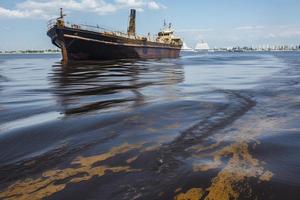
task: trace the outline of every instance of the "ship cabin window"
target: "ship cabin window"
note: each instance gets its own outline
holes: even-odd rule
[[[157,36],[169,36],[171,34],[169,33],[165,33],[161,32],[157,34],[159,35]]]

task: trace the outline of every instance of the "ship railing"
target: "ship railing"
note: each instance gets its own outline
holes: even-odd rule
[[[97,32],[106,34],[111,35],[112,35],[129,38],[130,39],[138,39],[147,38],[149,41],[149,37],[147,36],[135,36],[129,35],[126,33],[122,31],[113,29],[114,28],[106,27],[103,25],[96,25],[96,26],[84,24],[73,24],[69,22],[66,22],[65,25],[66,26],[70,28],[81,29],[89,31]],[[153,37],[152,36],[150,41],[156,41],[156,38]]]
[[[115,30],[111,28],[103,26],[104,25],[98,26],[100,25],[92,26],[94,25],[78,24],[74,24],[67,22],[66,21],[65,26],[72,28],[79,29],[81,29],[96,32],[100,32],[105,34],[118,36],[127,38],[132,39],[140,39],[147,38],[148,42],[149,41],[155,42],[157,36],[142,36],[144,35],[136,36],[128,35],[128,34],[124,32],[119,30]]]
[[[99,32],[103,33],[110,34],[118,36],[127,37],[128,35],[128,34],[118,30],[114,30],[111,28],[107,28],[101,25],[102,26],[96,25],[97,26],[82,24],[67,24],[71,26],[71,28],[76,28],[90,31]]]
[[[49,30],[54,27],[57,23],[57,19],[52,19],[47,22],[47,26],[48,30]]]
[[[65,22],[65,27],[76,29],[80,29],[90,31],[103,33],[105,34],[118,36],[123,37],[130,39],[139,39],[141,40],[146,38],[148,40],[146,41],[155,42],[159,42],[156,40],[157,36],[158,35],[152,35],[142,36],[144,35],[136,36],[128,35],[128,34],[122,31],[111,29],[113,28],[109,28],[102,25],[101,26],[97,25],[96,26],[83,24],[74,24],[69,22]],[[51,19],[53,20],[49,20],[47,24],[48,30],[49,30],[55,26],[57,25],[57,19]]]

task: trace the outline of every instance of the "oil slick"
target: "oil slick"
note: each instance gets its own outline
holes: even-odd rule
[[[205,191],[201,188],[193,188],[189,189],[186,193],[181,193],[177,195],[174,199],[175,200],[197,200],[201,199],[201,198],[203,195]]]
[[[261,179],[260,177],[264,177],[267,173],[272,177],[272,173],[266,170],[261,166],[259,160],[255,159],[249,154],[248,147],[247,143],[238,143],[222,149],[219,155],[226,156],[231,155],[231,156],[226,167],[218,173],[217,177],[212,180],[212,185],[207,189],[209,192],[206,198],[208,200],[222,199],[226,200],[233,199],[239,199],[239,192],[241,188],[236,188],[239,182],[241,187],[244,180],[245,182],[247,178],[258,178],[261,180],[269,180],[264,178]],[[217,156],[217,160],[222,157]]]
[[[71,167],[63,169],[54,169],[46,171],[39,177],[22,180],[16,182],[0,193],[0,198],[10,200],[14,199],[31,200],[35,200],[42,199],[65,189],[68,184],[73,183],[77,183],[89,180],[94,177],[100,177],[108,173],[129,172],[138,171],[138,169],[131,169],[130,166],[120,166],[114,167],[103,165],[99,165],[95,166],[96,164],[118,155],[122,154],[141,147],[141,144],[125,144],[113,148],[109,151],[105,153],[98,155],[87,157],[78,157],[71,162]]]
[[[236,200],[240,198],[241,193],[247,193],[251,195],[251,187],[247,183],[248,179],[253,179],[259,182],[264,181],[270,181],[274,174],[270,171],[264,168],[264,162],[253,157],[250,152],[250,148],[254,148],[261,143],[257,139],[266,129],[277,128],[283,123],[280,119],[275,121],[255,115],[251,116],[247,116],[246,123],[241,123],[241,120],[236,122],[237,128],[233,123],[234,131],[230,133],[232,135],[226,140],[234,142],[222,146],[222,140],[225,140],[222,136],[226,130],[223,130],[220,136],[216,135],[214,137],[215,142],[206,146],[200,145],[196,145],[190,148],[195,154],[194,156],[205,160],[209,159],[209,161],[204,163],[193,163],[193,172],[204,173],[213,170],[217,170],[218,172],[216,176],[211,181],[211,185],[205,189],[206,195],[199,196],[198,199],[211,200]],[[178,199],[178,197],[186,197],[184,199],[192,199],[191,197],[187,198],[188,191],[187,193],[182,193],[175,195],[174,199]],[[248,134],[239,134],[242,132]],[[250,125],[248,121],[252,122]]]
[[[227,163],[223,169],[218,173],[216,177],[212,179],[211,185],[205,190],[199,188],[192,188],[185,193],[181,193],[175,196],[173,200],[190,200],[195,199],[200,200],[204,195],[205,191],[207,194],[204,199],[207,200],[223,200],[238,199],[240,195],[240,191],[249,189],[247,190],[251,191],[251,188],[247,188],[243,183],[249,178],[255,178],[261,181],[268,181],[273,177],[273,173],[267,170],[265,170],[260,161],[252,157],[252,156],[249,152],[249,145],[245,142],[236,142],[236,143],[226,146],[214,153],[213,159],[211,162],[204,164],[194,164],[193,169],[194,172],[206,172],[206,171],[220,168],[220,166],[224,164],[224,160],[228,159]]]

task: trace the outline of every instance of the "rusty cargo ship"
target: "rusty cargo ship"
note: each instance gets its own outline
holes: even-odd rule
[[[183,43],[182,40],[174,35],[174,29],[172,29],[171,24],[168,25],[164,22],[164,26],[156,36],[152,37],[148,33],[148,36],[138,36],[136,33],[136,10],[131,9],[129,19],[129,25],[127,31],[127,33],[118,31],[114,31],[97,26],[79,25],[69,23],[65,21],[63,11],[61,8],[60,17],[49,22],[47,35],[51,38],[52,43],[56,46],[61,49],[62,55],[62,63],[68,63],[69,61],[92,60],[103,60],[126,59],[140,59],[163,58],[175,58],[179,57],[181,48]]]

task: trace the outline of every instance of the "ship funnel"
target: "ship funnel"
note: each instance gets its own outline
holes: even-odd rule
[[[129,34],[127,35],[134,36],[136,35],[136,11],[135,9],[131,9],[130,14],[129,24],[127,33]]]

